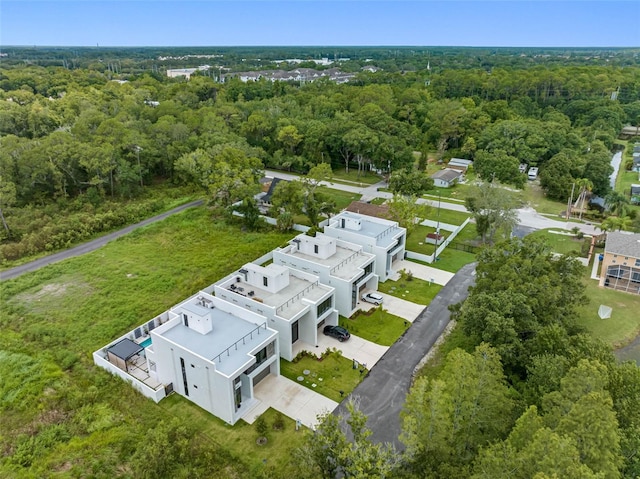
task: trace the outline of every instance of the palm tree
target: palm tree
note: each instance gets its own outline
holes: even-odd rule
[[[590,179],[585,178],[581,178],[576,180],[576,184],[579,186],[580,190],[576,204],[580,204],[580,209],[579,218],[581,221],[583,212],[585,208],[585,204],[586,198],[588,193],[592,191],[593,185]]]
[[[599,229],[604,232],[608,231],[612,231],[616,229],[620,230],[622,227],[622,223],[621,218],[614,216],[609,216],[600,224]]]
[[[611,191],[605,198],[605,202],[612,214],[617,214],[617,216],[624,216],[625,210],[626,212],[626,207],[629,203],[628,198],[623,194],[617,191]]]

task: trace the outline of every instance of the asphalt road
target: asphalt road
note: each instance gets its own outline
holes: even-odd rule
[[[347,418],[346,403],[352,398],[356,400],[360,409],[368,418],[367,425],[372,432],[370,439],[375,443],[391,443],[399,450],[405,449],[398,438],[401,431],[400,413],[405,403],[406,394],[409,390],[414,369],[422,359],[430,350],[449,322],[450,313],[447,306],[463,301],[468,295],[468,289],[475,281],[475,262],[463,267],[441,290],[402,337],[398,340],[372,368],[369,374],[356,388],[333,412]]]
[[[198,200],[180,206],[166,212],[147,219],[96,239],[64,251],[40,258],[31,262],[0,272],[0,281],[15,278],[25,273],[34,271],[50,264],[93,251],[103,246],[113,240],[125,235],[138,228],[144,226],[160,221],[172,215],[192,207],[203,205],[203,200]]]

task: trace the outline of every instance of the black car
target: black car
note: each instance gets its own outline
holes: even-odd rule
[[[325,335],[333,337],[337,339],[341,342],[350,339],[350,334],[347,329],[340,326],[326,325],[323,331]]]

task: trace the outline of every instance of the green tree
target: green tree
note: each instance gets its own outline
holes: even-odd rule
[[[348,415],[344,421],[353,439],[349,441],[341,426],[341,417],[328,413],[318,416],[318,425],[315,431],[307,433],[300,448],[293,452],[298,464],[298,477],[310,479],[320,477],[327,479],[334,479],[338,476],[365,479],[369,479],[390,477],[397,463],[397,455],[392,446],[385,444],[375,444],[370,441],[371,432],[366,426],[366,417],[352,401],[347,404]]]
[[[465,205],[472,214],[476,224],[477,233],[482,237],[482,243],[493,243],[497,233],[501,232],[504,237],[509,237],[511,232],[518,222],[517,214],[515,210],[517,203],[516,197],[509,191],[486,182],[477,187],[475,187],[465,201]]]
[[[515,406],[511,392],[508,388],[497,352],[487,344],[482,344],[471,354],[457,348],[447,355],[444,366],[437,379],[430,380],[422,377],[415,381],[408,396],[403,413],[403,431],[400,439],[407,445],[406,455],[411,469],[422,477],[435,475],[443,478],[447,474],[460,475],[472,462],[480,449],[503,436],[512,424],[512,412]]]
[[[394,195],[399,194],[404,196],[417,197],[433,188],[434,181],[423,171],[417,170],[410,168],[393,171],[389,179],[389,188]]]

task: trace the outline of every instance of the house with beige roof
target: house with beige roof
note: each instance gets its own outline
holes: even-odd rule
[[[608,232],[605,245],[605,250],[602,256],[602,260],[600,278],[600,286],[637,294],[640,294],[640,234],[623,232]]]

